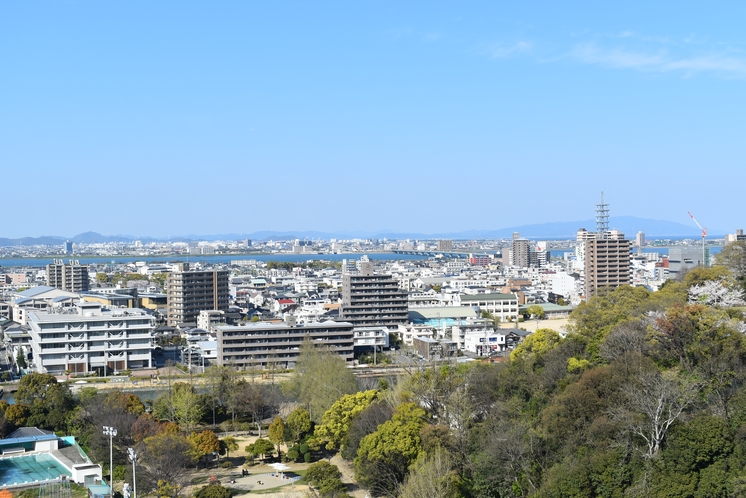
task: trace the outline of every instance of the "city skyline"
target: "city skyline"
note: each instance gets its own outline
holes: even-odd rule
[[[84,1],[0,4],[0,56],[9,77],[0,79],[0,149],[6,210],[0,238],[86,233],[154,236],[282,231],[447,233],[589,219],[602,190],[613,214],[689,224],[688,210],[705,226],[727,233],[742,225],[743,202],[738,188],[746,178],[740,134],[746,64],[746,43],[737,20],[744,6],[730,4],[727,10],[687,3],[600,5],[581,2],[535,6],[478,2],[469,4],[372,2],[311,4],[292,2],[277,4],[166,2],[103,3]]]

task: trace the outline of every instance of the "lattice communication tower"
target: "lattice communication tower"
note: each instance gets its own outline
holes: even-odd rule
[[[596,225],[597,237],[603,239],[607,238],[609,230],[609,204],[604,203],[604,195],[602,190],[601,197],[601,203],[596,204]]]

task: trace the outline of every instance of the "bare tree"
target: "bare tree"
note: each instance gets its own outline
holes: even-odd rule
[[[456,484],[458,479],[454,472],[454,461],[444,448],[437,448],[424,460],[418,461],[410,472],[400,489],[399,498],[448,498],[456,495]]]
[[[641,355],[645,355],[649,348],[646,338],[646,323],[638,321],[626,322],[616,327],[609,333],[600,346],[600,353],[601,357],[608,361],[613,361],[618,359],[628,353],[633,352]]]
[[[656,370],[641,373],[636,382],[622,388],[626,396],[627,402],[625,408],[613,410],[612,414],[616,419],[624,421],[632,433],[644,440],[646,449],[643,453],[646,458],[650,460],[656,457],[671,425],[680,418],[686,409],[694,402],[699,386],[694,382],[687,379],[681,380],[662,374]]]

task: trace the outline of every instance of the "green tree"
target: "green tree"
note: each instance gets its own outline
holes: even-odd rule
[[[207,368],[204,373],[204,385],[207,389],[207,397],[209,406],[212,412],[213,427],[217,426],[217,413],[221,408],[225,407],[229,404],[229,400],[236,387],[236,377],[234,373],[229,367],[215,365]]]
[[[701,285],[709,281],[714,281],[733,280],[733,275],[727,267],[719,264],[718,266],[706,267],[699,266],[686,272],[684,276],[684,284],[689,288],[697,285]]]
[[[285,424],[281,417],[278,414],[268,428],[268,437],[270,441],[276,445],[278,458],[281,454],[280,449],[281,444],[285,442]]]
[[[53,375],[48,374],[32,373],[22,378],[15,398],[16,402],[28,406],[30,412],[26,424],[49,430],[62,430],[66,428],[67,414],[73,409],[75,402],[66,384],[59,383]]]
[[[376,494],[392,494],[404,480],[409,468],[422,454],[420,432],[426,421],[426,412],[413,403],[404,403],[398,406],[392,419],[380,425],[378,430],[362,439],[354,462],[358,481]]]
[[[154,283],[155,284],[160,288],[165,290],[165,287],[168,274],[163,272],[161,273],[156,273],[150,276],[150,282]]]
[[[539,357],[543,356],[558,345],[562,339],[557,331],[545,328],[541,328],[526,337],[510,354],[511,360],[516,360],[533,355]]]
[[[233,436],[228,436],[220,440],[221,449],[225,449],[226,457],[229,458],[230,451],[236,451],[238,448],[238,442]],[[222,455],[222,450],[221,453]]]
[[[545,312],[542,306],[536,305],[530,305],[525,311],[526,315],[528,315],[528,318],[539,319],[545,319]]]
[[[317,489],[322,497],[327,497],[332,498],[337,497],[346,496],[346,487],[341,479],[342,475],[337,466],[331,464],[325,461],[320,461],[309,466],[307,470],[305,478],[313,487]]]
[[[19,427],[27,426],[27,421],[30,414],[29,408],[23,404],[15,403],[7,407],[5,411],[5,418],[12,424]]]
[[[161,420],[168,420],[176,423],[188,431],[202,420],[205,414],[206,406],[204,397],[198,394],[191,385],[183,382],[177,382],[171,386],[170,390],[159,397],[155,402],[153,408],[153,415]]]
[[[673,427],[660,459],[654,469],[651,481],[653,496],[674,498],[684,496],[707,497],[740,495],[729,492],[729,479],[732,473],[730,457],[734,447],[734,441],[725,422],[720,418],[707,415],[701,415],[689,421]]]
[[[103,283],[107,283],[109,282],[109,278],[107,274],[102,272],[97,272],[96,275],[96,280],[99,284]]]
[[[275,448],[274,444],[267,439],[259,438],[253,443],[245,447],[245,451],[249,454],[254,458],[261,455],[263,459],[266,455],[270,455]]]
[[[726,244],[716,256],[716,264],[725,266],[731,272],[736,279],[743,280],[746,276],[746,241],[734,241]]]
[[[310,339],[306,339],[301,346],[295,369],[290,380],[282,384],[283,392],[297,396],[307,408],[313,420],[318,421],[326,410],[343,395],[353,393],[358,390],[357,380],[344,359],[338,355],[336,351],[327,347],[317,346]]]
[[[27,367],[25,356],[22,350],[19,347],[18,355],[17,353],[16,359],[16,363],[20,369],[26,369]]]
[[[349,431],[353,419],[373,402],[377,397],[378,393],[375,389],[351,394],[347,394],[339,398],[323,415],[320,424],[316,426],[314,435],[328,450],[339,449],[342,443],[345,439]]]
[[[312,427],[312,423],[309,412],[304,407],[296,407],[287,417],[285,421],[285,439],[288,443],[295,444],[300,443],[305,436],[311,432]]]

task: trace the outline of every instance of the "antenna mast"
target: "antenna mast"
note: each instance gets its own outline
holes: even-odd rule
[[[596,227],[597,237],[600,239],[605,239],[608,237],[609,227],[609,204],[604,203],[604,193],[602,190],[601,195],[601,203],[596,204]]]

